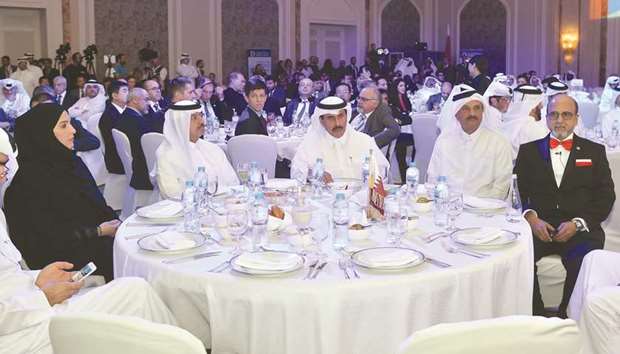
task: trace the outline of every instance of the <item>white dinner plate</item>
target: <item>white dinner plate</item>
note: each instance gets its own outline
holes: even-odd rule
[[[475,227],[473,228],[468,228],[456,230],[450,234],[450,238],[456,243],[462,245],[472,247],[488,248],[499,247],[511,244],[518,239],[518,233],[498,228],[486,227]]]
[[[298,270],[304,265],[304,258],[295,253],[278,251],[265,251],[263,252],[250,252],[244,253],[234,258],[231,262],[231,267],[233,270],[243,274],[263,276],[284,274]]]
[[[366,248],[353,253],[351,256],[352,261],[357,265],[365,268],[377,270],[398,270],[410,268],[418,265],[424,262],[425,257],[422,253],[416,250],[408,248],[390,247],[375,247],[373,248]]]
[[[205,244],[206,240],[205,236],[201,234],[187,233],[176,231],[165,231],[163,232],[146,236],[138,240],[137,245],[143,250],[151,252],[166,253],[182,252],[183,251],[192,250],[200,247]]]
[[[147,219],[154,220],[173,219],[178,218],[183,216],[183,206],[182,202],[174,200],[166,199],[168,200],[163,200],[148,206],[143,207],[136,210],[136,214],[141,217]]]
[[[486,211],[496,211],[503,210],[506,206],[506,202],[502,200],[490,198],[482,198],[471,196],[464,196],[463,201],[464,207],[469,210],[485,212]]]

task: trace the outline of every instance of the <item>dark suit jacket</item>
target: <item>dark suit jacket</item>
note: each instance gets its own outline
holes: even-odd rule
[[[615,200],[614,186],[604,146],[598,144],[574,135],[573,144],[560,186],[557,187],[552,167],[549,146],[549,134],[545,138],[521,145],[518,154],[514,170],[517,175],[519,189],[523,210],[530,209],[535,210],[540,218],[548,222],[555,227],[564,222],[577,217],[584,219],[590,232],[584,234],[591,237],[604,239],[604,234],[600,225],[607,217],[610,212]],[[591,166],[576,166],[576,159],[587,159],[591,160]]]
[[[235,132],[235,136],[247,134],[253,134],[268,135],[266,127],[266,121],[258,116],[253,110],[248,107],[244,113],[248,113],[248,119],[241,121],[237,124]]]
[[[115,128],[126,134],[130,141],[132,157],[132,165],[133,173],[131,177],[130,185],[137,190],[152,190],[153,187],[151,183],[144,153],[141,144],[141,138],[143,134],[147,132],[147,123],[146,118],[127,106]]]
[[[247,103],[243,94],[240,93],[229,87],[224,92],[224,99],[226,103],[231,109],[235,109],[237,114],[240,115],[247,106]]]
[[[123,174],[125,173],[113,139],[111,130],[117,125],[121,115],[111,102],[107,102],[106,107],[99,121],[99,127],[104,145],[105,150],[104,157],[106,168],[109,173],[119,174]]]
[[[491,79],[485,75],[481,74],[472,79],[468,84],[475,89],[480,95],[484,95],[485,92],[491,82]]]
[[[148,105],[148,113],[144,115],[145,123],[145,132],[152,132],[163,133],[163,127],[165,119],[165,110],[160,110],[157,112],[154,111],[150,105]]]
[[[436,105],[440,106],[442,100],[441,93],[440,93],[430,96],[426,104],[428,111],[432,111],[434,107],[434,105]]]
[[[61,107],[65,110],[67,110],[77,102],[79,98],[78,97],[74,95],[75,91],[69,92],[71,91],[65,91],[65,96],[61,104]]]
[[[276,115],[281,115],[281,107],[285,106],[286,102],[286,93],[284,88],[280,86],[276,86],[272,91],[268,93],[268,97],[266,102],[264,108],[267,113],[273,113]]]
[[[7,72],[5,67],[4,66],[0,66],[0,79],[10,78],[10,74],[7,75]],[[10,65],[11,67],[11,73],[15,72],[17,70],[17,66],[15,65]]]
[[[225,100],[221,101],[216,95],[213,95],[210,100],[211,105],[213,108],[215,114],[218,118],[221,125],[226,121],[232,121],[233,113],[232,107],[227,104]],[[238,111],[237,114],[240,115],[242,111]]]
[[[74,136],[74,151],[78,152],[83,151],[81,152],[88,151],[98,149],[100,146],[100,142],[98,138],[94,135],[84,128],[79,120],[75,118],[71,118],[70,122],[72,126],[76,132]]]
[[[283,121],[285,125],[290,125],[293,121],[293,114],[299,114],[299,112],[296,112],[297,108],[301,102],[301,98],[293,98],[287,105],[283,117]],[[316,105],[312,97],[309,97],[309,103],[307,106],[308,114],[311,116],[313,113]]]
[[[400,126],[394,119],[390,108],[382,102],[368,118],[364,127],[363,132],[370,136],[374,137],[378,147],[381,148],[387,145],[398,137],[400,133]]]

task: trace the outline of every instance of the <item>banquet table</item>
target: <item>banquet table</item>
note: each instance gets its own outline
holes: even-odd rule
[[[439,323],[475,320],[502,316],[531,314],[533,275],[533,255],[530,229],[526,222],[508,223],[503,213],[490,216],[465,211],[456,221],[457,227],[494,226],[520,233],[518,239],[509,245],[482,251],[491,255],[483,259],[446,251],[443,246],[445,238],[427,244],[422,238],[440,229],[434,226],[431,214],[421,214],[416,227],[408,231],[400,246],[417,249],[426,256],[451,264],[447,269],[425,262],[406,271],[390,272],[369,271],[356,267],[361,277],[347,280],[338,266],[339,253],[332,250],[330,238],[322,242],[322,250],[329,254],[328,264],[314,280],[304,280],[308,267],[280,277],[251,277],[228,269],[220,274],[207,271],[230,257],[230,248],[210,242],[196,250],[181,255],[192,255],[215,249],[226,250],[220,255],[173,265],[161,262],[178,256],[141,250],[137,244],[137,236],[157,229],[135,215],[124,222],[118,230],[114,247],[115,277],[136,276],[146,278],[175,315],[179,325],[201,339],[215,353],[252,353],[256,354],[301,353],[395,353],[400,343],[413,332]],[[385,225],[377,224],[370,229],[371,240],[364,241],[364,245],[384,245]],[[328,205],[313,201],[320,210],[329,213]]]
[[[276,141],[277,151],[278,157],[284,159],[292,160],[296,153],[299,145],[302,141],[303,137],[294,137],[278,138],[272,138]],[[210,140],[208,141],[217,145],[228,155],[227,143],[220,140]]]

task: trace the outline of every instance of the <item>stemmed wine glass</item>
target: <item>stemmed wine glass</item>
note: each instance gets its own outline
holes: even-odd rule
[[[249,218],[249,214],[248,209],[241,205],[234,205],[227,208],[227,224],[229,233],[230,233],[235,244],[233,251],[233,253],[238,253],[241,248],[241,240],[243,235],[248,229]]]

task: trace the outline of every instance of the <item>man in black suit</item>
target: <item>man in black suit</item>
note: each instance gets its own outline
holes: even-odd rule
[[[397,139],[400,133],[400,127],[393,117],[390,109],[387,104],[381,102],[381,98],[377,86],[369,86],[362,90],[358,98],[358,108],[359,114],[363,117],[362,122],[365,122],[362,131],[375,139],[376,144],[380,149],[388,145]]]
[[[615,200],[614,186],[604,146],[579,137],[573,133],[578,121],[578,106],[575,100],[563,93],[552,97],[547,106],[547,124],[552,133],[542,139],[521,145],[514,170],[517,175],[519,189],[525,217],[532,228],[535,262],[548,255],[555,254],[560,255],[567,274],[564,285],[563,297],[559,309],[559,317],[566,317],[566,310],[584,256],[592,250],[603,248],[605,236],[600,224],[605,220],[610,212]],[[541,296],[536,272],[534,279],[533,308],[534,315],[544,315],[545,311]]]
[[[267,100],[265,104],[265,109],[268,114],[272,113],[278,116],[282,115],[281,111],[281,107],[284,107],[286,104],[286,93],[284,87],[277,85],[275,80],[271,75],[265,76],[265,82],[267,89]]]
[[[267,123],[267,118],[266,113],[263,109],[267,98],[265,84],[261,81],[258,80],[254,82],[251,81],[245,84],[245,93],[247,101],[247,107],[241,116],[247,116],[248,119],[240,120],[236,127],[235,136],[247,134],[255,134],[268,135],[266,127]]]
[[[149,173],[141,143],[141,138],[144,133],[148,132],[148,128],[146,119],[144,115],[147,111],[147,91],[141,88],[133,88],[129,93],[127,106],[115,127],[118,130],[126,134],[130,142],[132,158],[132,167],[133,173],[130,180],[130,186],[137,190],[152,190],[153,187],[150,181]]]
[[[112,130],[118,123],[127,103],[128,91],[128,87],[126,83],[115,79],[110,86],[110,92],[111,100],[106,103],[106,107],[99,121],[99,126],[104,146],[104,159],[107,171],[111,174],[124,175],[124,168],[117,152],[115,143],[112,136]]]
[[[487,76],[488,68],[488,62],[487,58],[481,55],[476,55],[470,59],[467,65],[468,72],[471,79],[467,84],[475,89],[481,95],[483,95],[490,84],[492,80]]]
[[[10,57],[5,55],[2,58],[0,69],[0,79],[10,78],[11,74],[17,70],[17,66],[11,64]]]
[[[444,81],[442,84],[440,93],[435,94],[430,96],[426,104],[428,111],[435,111],[437,106],[440,110],[443,105],[449,96],[453,88],[452,83],[448,81]]]
[[[239,115],[246,109],[247,103],[245,99],[243,94],[246,83],[245,77],[241,73],[237,72],[233,72],[229,74],[229,81],[228,88],[224,92],[224,96],[226,104],[231,108],[235,110],[236,114]]]
[[[214,116],[218,119],[220,124],[224,124],[224,121],[232,121],[233,111],[227,104],[225,100],[222,87],[215,87],[215,84],[209,79],[205,79],[200,84],[201,93],[200,102],[203,107],[205,114],[205,119]]]
[[[346,71],[345,73],[352,76],[353,78],[354,79],[358,79],[357,78],[359,74],[359,69],[357,65],[356,64],[356,58],[355,56],[350,58],[350,64],[346,67]]]
[[[154,80],[146,80],[142,86],[146,91],[148,95],[147,102],[147,108],[148,112],[145,114],[145,118],[148,132],[152,132],[163,133],[163,128],[165,117],[165,108],[164,101],[162,97],[161,88],[158,81]]]
[[[78,101],[78,97],[69,93],[67,90],[67,79],[63,76],[56,76],[53,80],[53,86],[55,93],[54,99],[56,103],[60,105],[64,110],[68,110],[74,104]]]
[[[296,119],[301,120],[304,115],[312,116],[314,111],[315,105],[312,95],[313,89],[313,80],[305,78],[298,83],[298,98],[294,98],[286,105],[286,109],[283,116],[283,121],[285,125],[291,125]]]

